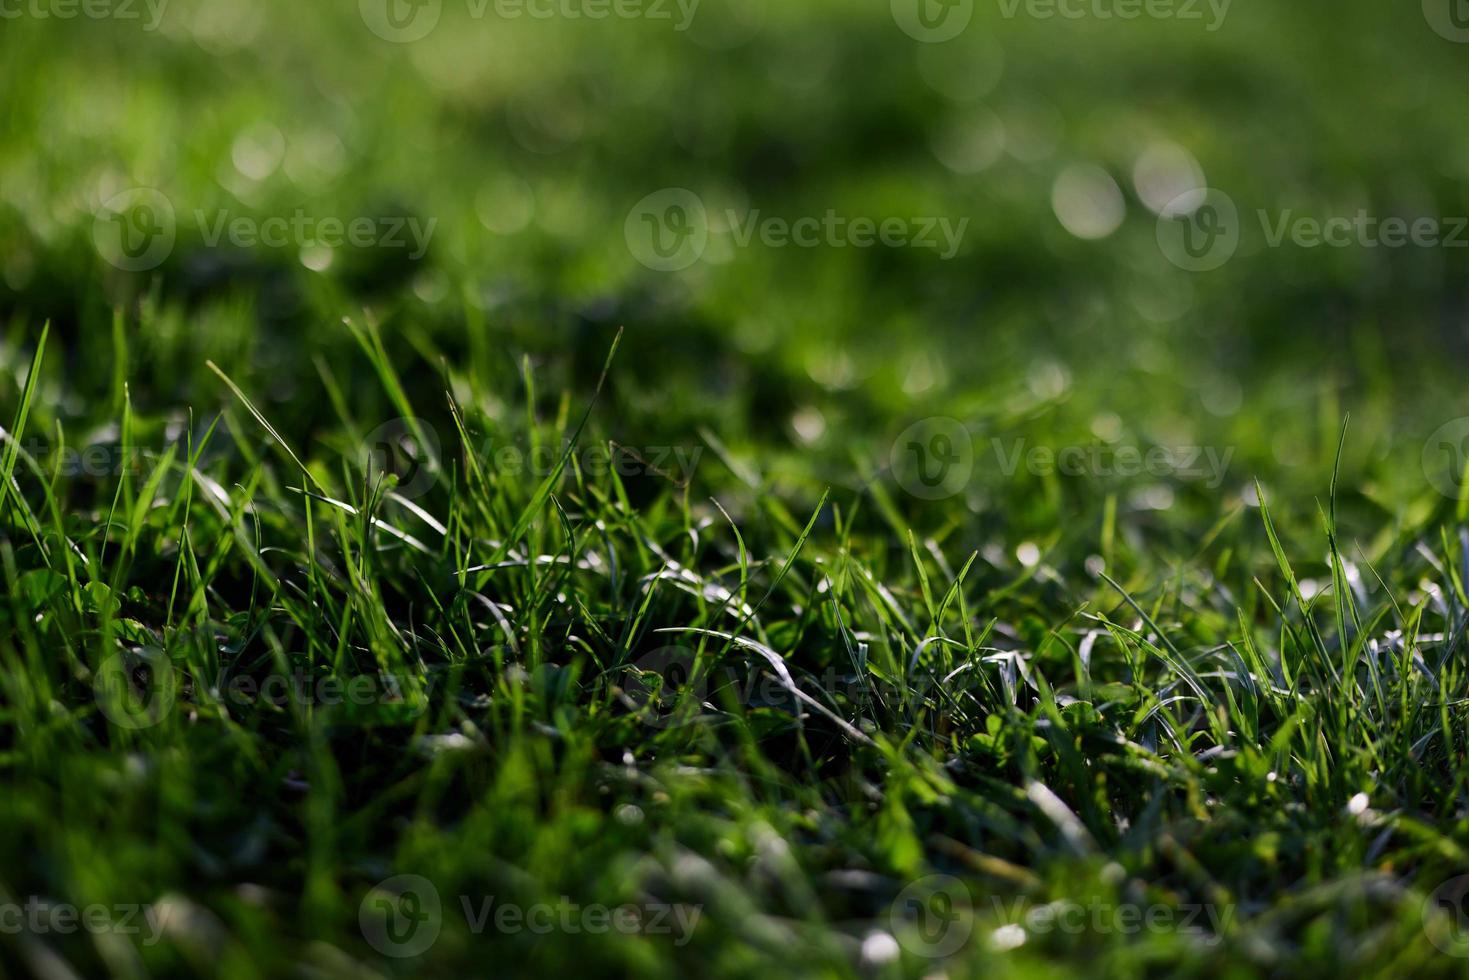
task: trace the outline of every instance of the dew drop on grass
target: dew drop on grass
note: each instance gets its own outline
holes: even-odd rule
[[[882,965],[895,961],[899,954],[899,946],[894,937],[888,933],[879,931],[870,933],[865,937],[862,943],[861,956],[863,963],[871,965]]]
[[[1011,923],[999,927],[991,933],[991,946],[998,951],[1008,951],[1022,946],[1026,940],[1026,934],[1024,928],[1017,924]]]
[[[1167,207],[1184,195],[1190,196],[1177,205],[1190,214],[1203,204],[1205,181],[1203,172],[1197,161],[1188,150],[1172,142],[1158,141],[1148,146],[1138,158],[1133,169],[1133,184],[1138,196],[1147,208],[1155,214],[1162,214]]]
[[[1058,220],[1066,230],[1076,237],[1085,240],[1095,240],[1108,237],[1120,227],[1125,216],[1126,206],[1121,192],[1114,179],[1103,168],[1090,164],[1070,166],[1057,177],[1052,190],[1052,207]]]

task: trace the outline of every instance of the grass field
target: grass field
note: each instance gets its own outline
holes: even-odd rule
[[[1469,124],[1469,13],[1460,1],[1058,0],[420,0],[0,0],[0,975],[48,977],[253,976],[1460,976],[1469,964],[1469,399]]]

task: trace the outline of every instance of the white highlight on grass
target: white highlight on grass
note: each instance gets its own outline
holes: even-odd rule
[[[304,267],[316,272],[325,272],[332,265],[334,258],[334,253],[332,249],[324,246],[314,245],[301,248],[299,255],[299,260]]]
[[[1113,412],[1104,412],[1094,417],[1089,427],[1094,435],[1105,442],[1112,443],[1118,441],[1122,436],[1124,429],[1121,418]]]
[[[232,144],[231,159],[238,172],[251,180],[262,181],[269,177],[280,167],[286,152],[286,141],[279,129],[269,123],[261,122],[251,126],[239,134]]]
[[[1067,168],[1057,177],[1052,189],[1052,207],[1057,218],[1064,228],[1073,235],[1084,240],[1095,240],[1107,237],[1116,231],[1124,219],[1126,211],[1125,202],[1120,189],[1111,175],[1097,165],[1079,164]]]
[[[861,958],[865,964],[877,966],[893,962],[898,958],[900,951],[899,946],[895,938],[887,932],[877,931],[868,934],[863,940],[861,950]]]
[[[791,426],[801,443],[805,445],[811,445],[819,441],[826,431],[827,423],[822,413],[815,406],[805,406],[793,413],[791,420]]]
[[[1168,141],[1158,141],[1149,145],[1138,158],[1133,169],[1133,184],[1138,196],[1149,210],[1160,215],[1171,205],[1174,211],[1191,214],[1204,203],[1206,192],[1205,174],[1197,161],[1187,149]]]
[[[999,927],[992,932],[990,938],[990,944],[996,951],[1008,951],[1022,946],[1026,941],[1027,936],[1023,927],[1017,924],[1011,923]]]

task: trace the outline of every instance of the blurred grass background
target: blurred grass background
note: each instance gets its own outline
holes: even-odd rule
[[[111,343],[111,308],[153,303],[160,319],[129,355],[132,393],[144,406],[201,403],[209,386],[201,366],[208,357],[269,381],[272,401],[291,414],[323,406],[289,396],[316,381],[308,354],[332,355],[350,341],[334,326],[345,309],[373,309],[400,351],[415,344],[491,378],[504,361],[498,337],[533,351],[583,351],[567,369],[594,372],[612,326],[629,325],[627,409],[646,421],[710,423],[731,445],[792,445],[791,413],[814,407],[832,444],[886,431],[894,420],[984,407],[1039,371],[1081,424],[1103,409],[1182,441],[1234,446],[1277,479],[1314,484],[1345,409],[1360,408],[1348,461],[1362,466],[1439,424],[1463,347],[1464,289],[1454,250],[1264,248],[1252,213],[1462,215],[1469,136],[1451,93],[1465,80],[1465,50],[1435,35],[1419,12],[1366,3],[1232,4],[1219,31],[1200,21],[1006,18],[998,3],[979,3],[968,31],[944,44],[919,44],[898,30],[886,6],[705,0],[683,34],[664,21],[475,18],[454,2],[426,39],[397,45],[372,35],[354,6],[169,1],[154,32],[137,22],[21,18],[5,23],[0,158],[0,302],[14,325],[51,319],[71,350]],[[636,200],[666,185],[694,188],[716,213],[729,206],[775,215],[941,216],[970,219],[961,253],[951,262],[919,249],[729,249],[721,235],[694,269],[669,276],[640,267],[623,242],[623,219]],[[342,249],[322,272],[305,268],[300,250],[208,248],[189,216],[197,209],[260,217],[303,209],[311,215],[414,215],[437,221],[428,256],[411,263],[402,251]],[[1248,232],[1236,259],[1211,274],[1185,274],[1163,258],[1134,172],[1146,154],[1180,154],[1239,204]],[[179,211],[179,244],[156,274],[122,274],[100,261],[90,235],[96,209],[115,192],[139,185],[160,189]],[[1050,194],[1060,174],[1076,164],[1101,166],[1125,195],[1126,220],[1100,242],[1073,238],[1055,217]],[[67,381],[83,404],[113,383],[109,358],[73,357]],[[1385,494],[1409,492],[1384,470]]]

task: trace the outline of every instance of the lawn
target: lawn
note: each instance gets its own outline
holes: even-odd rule
[[[1461,976],[1469,963],[1469,277],[1469,26],[1460,1],[1227,0],[341,0],[0,0],[0,976],[441,977],[520,974],[658,977]]]

